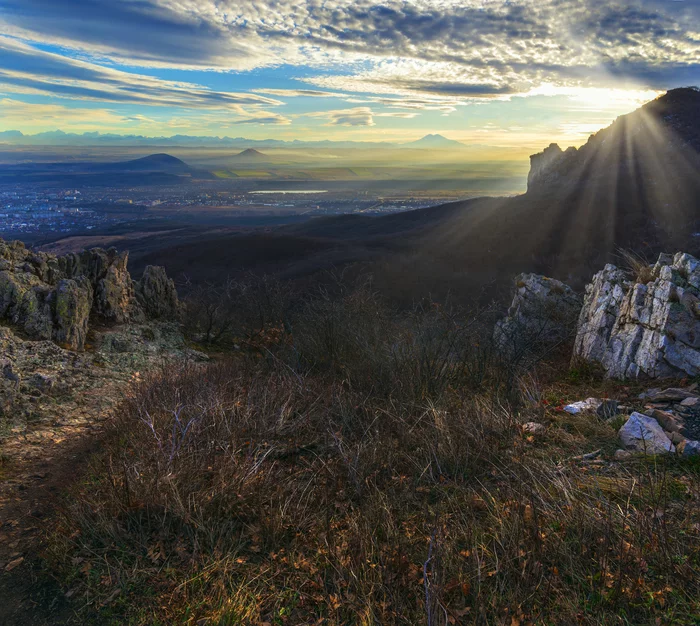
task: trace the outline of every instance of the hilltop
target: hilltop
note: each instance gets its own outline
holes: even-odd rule
[[[191,169],[185,162],[178,158],[165,153],[159,153],[129,161],[110,164],[109,168],[119,169],[125,171],[153,171],[175,173],[182,173],[189,172]]]
[[[257,150],[253,148],[248,148],[236,155],[234,155],[234,158],[255,159],[267,159],[268,156]]]
[[[462,149],[466,148],[465,144],[458,141],[449,139],[439,134],[428,134],[418,140],[404,144],[400,147],[428,149]]]

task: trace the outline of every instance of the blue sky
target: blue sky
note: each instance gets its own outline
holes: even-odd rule
[[[435,131],[466,143],[531,149],[555,140],[564,145],[579,145],[590,133],[668,88],[700,83],[700,2],[694,0],[411,0],[87,0],[0,0],[0,130],[17,129],[27,133],[58,129],[75,132],[94,131],[150,135],[197,134],[292,139],[412,140]]]

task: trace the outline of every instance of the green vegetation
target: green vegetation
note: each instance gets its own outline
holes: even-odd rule
[[[561,404],[597,388],[624,398],[637,390],[598,379],[594,371],[579,369],[569,377],[560,361],[540,362],[527,371],[504,358],[489,342],[490,311],[466,312],[428,301],[408,312],[393,311],[366,283],[351,289],[338,280],[303,298],[277,282],[266,280],[218,288],[207,304],[202,291],[192,299],[187,324],[192,338],[219,357],[213,365],[186,364],[152,372],[135,384],[116,417],[111,439],[53,535],[50,556],[74,597],[85,598],[82,620],[105,624],[591,624],[695,624],[700,610],[699,472],[695,466],[672,460],[623,464],[581,460],[581,455],[602,447],[606,458],[615,450],[615,431],[595,416],[563,414]],[[531,420],[547,425],[544,435],[523,434],[520,425]]]

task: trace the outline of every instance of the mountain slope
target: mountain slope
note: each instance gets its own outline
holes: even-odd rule
[[[189,172],[191,169],[187,164],[178,158],[165,153],[159,153],[129,161],[109,164],[109,169],[128,171],[155,171],[173,173],[182,173]]]
[[[449,139],[439,134],[428,134],[418,140],[401,145],[406,148],[433,149],[463,149],[467,146],[458,141]]]

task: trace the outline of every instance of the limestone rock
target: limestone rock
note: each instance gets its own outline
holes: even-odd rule
[[[592,361],[602,363],[619,311],[620,305],[629,286],[624,273],[609,263],[603,270],[595,275],[591,283],[587,286],[579,319],[574,351],[575,355],[587,361]]]
[[[527,352],[534,353],[563,341],[573,335],[581,306],[581,299],[569,286],[557,280],[535,274],[522,274],[516,277],[515,293],[506,317],[497,323],[494,332],[494,340],[499,347],[517,356]]]
[[[55,317],[56,327],[53,338],[60,346],[75,350],[83,350],[87,334],[89,317],[93,302],[93,289],[87,278],[81,277],[75,280],[67,279],[60,280],[55,291]]]
[[[679,253],[674,256],[661,255],[655,265],[649,268],[652,279],[648,282],[626,282],[621,271],[609,264],[587,288],[584,303],[579,320],[574,352],[574,358],[600,363],[610,377],[623,378],[700,375],[700,261],[687,254]]]
[[[648,454],[662,454],[675,452],[675,447],[659,424],[655,419],[637,412],[634,412],[620,429],[619,434],[621,442],[627,450],[639,451]]]
[[[136,293],[139,304],[150,318],[172,319],[177,316],[179,306],[177,292],[173,280],[168,277],[163,267],[148,265],[145,270],[141,279],[136,285]]]

